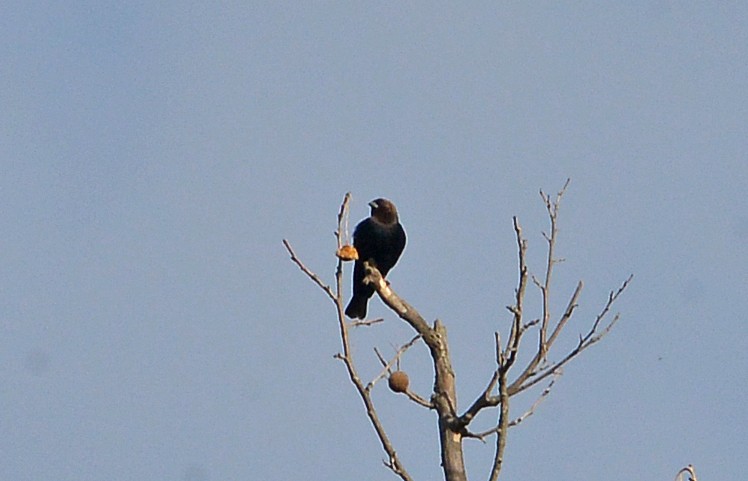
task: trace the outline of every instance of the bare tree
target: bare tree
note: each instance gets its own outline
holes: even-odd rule
[[[554,317],[550,311],[553,271],[561,259],[556,257],[557,223],[560,203],[568,185],[568,180],[554,198],[540,191],[550,222],[549,232],[543,234],[547,244],[547,257],[542,277],[531,275],[526,264],[527,244],[517,217],[513,218],[518,254],[518,283],[513,304],[506,307],[511,315],[511,326],[504,342],[498,331],[494,333],[495,365],[484,389],[463,413],[458,410],[455,381],[445,325],[439,319],[429,324],[416,309],[398,295],[375,267],[366,263],[366,282],[372,285],[383,302],[415,331],[414,337],[400,348],[392,359],[387,361],[376,351],[383,368],[379,375],[365,383],[359,375],[350,347],[351,328],[360,325],[370,325],[378,321],[348,321],[344,316],[343,272],[344,252],[349,251],[347,228],[350,193],[345,196],[337,217],[338,227],[335,233],[339,255],[335,275],[335,288],[325,284],[320,277],[303,264],[287,240],[283,242],[292,260],[326,295],[336,307],[342,350],[336,357],[344,363],[349,377],[365,406],[367,415],[387,456],[385,465],[404,481],[413,480],[399,457],[377,413],[371,394],[376,383],[388,376],[391,390],[405,394],[412,402],[437,413],[442,467],[446,481],[467,481],[462,442],[467,438],[486,439],[495,435],[493,463],[488,480],[497,481],[501,472],[509,428],[517,425],[534,413],[540,402],[547,397],[563,367],[605,336],[619,319],[619,314],[609,315],[612,306],[631,281],[631,275],[617,290],[611,291],[601,310],[572,349],[559,355],[552,348],[574,313],[584,285],[579,282],[560,316]],[[417,394],[408,387],[407,376],[393,368],[408,349],[422,339],[432,359],[434,375],[433,391],[428,399]],[[533,404],[517,417],[511,417],[510,406],[511,397],[541,384],[545,385]],[[527,321],[523,314],[528,281],[539,290],[542,307],[541,317]],[[492,408],[498,408],[497,424],[489,430],[477,432],[470,431],[470,424],[480,412]],[[517,361],[522,339],[534,338],[534,352],[524,366]]]

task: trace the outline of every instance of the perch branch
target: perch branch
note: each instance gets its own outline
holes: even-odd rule
[[[442,465],[446,481],[467,481],[462,447],[463,427],[459,422],[456,412],[457,402],[455,379],[448,348],[446,327],[438,319],[431,328],[418,311],[396,294],[377,269],[369,263],[365,262],[365,282],[373,287],[384,303],[421,336],[428,348],[433,361],[435,381],[431,402],[438,415]]]

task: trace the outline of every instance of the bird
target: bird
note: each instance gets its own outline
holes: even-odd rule
[[[363,220],[356,226],[353,235],[353,244],[358,253],[358,259],[355,263],[353,274],[353,295],[345,311],[346,316],[353,319],[362,319],[366,317],[368,301],[375,291],[374,287],[363,282],[366,275],[364,264],[367,261],[377,268],[383,277],[392,269],[399,259],[405,247],[406,241],[406,234],[399,220],[396,206],[388,199],[378,198],[368,204],[371,208],[370,217]]]

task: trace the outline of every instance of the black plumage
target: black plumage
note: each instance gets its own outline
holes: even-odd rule
[[[354,230],[353,243],[358,253],[359,258],[355,263],[353,275],[353,295],[345,311],[347,317],[362,319],[366,317],[368,301],[375,291],[372,286],[364,284],[363,280],[365,276],[364,262],[368,261],[374,264],[384,278],[397,262],[406,245],[406,234],[399,221],[396,207],[392,202],[386,199],[380,198],[369,203],[371,210],[371,216],[358,224]]]

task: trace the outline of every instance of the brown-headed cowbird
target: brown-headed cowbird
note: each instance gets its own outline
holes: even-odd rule
[[[346,315],[351,318],[365,319],[368,301],[375,291],[373,287],[364,283],[365,271],[364,262],[368,261],[374,264],[384,277],[397,262],[406,244],[406,234],[398,219],[396,207],[392,202],[386,199],[381,198],[370,202],[371,216],[358,224],[354,230],[353,239],[354,246],[358,252],[358,259],[355,263],[353,275],[353,295],[345,311]]]

